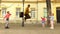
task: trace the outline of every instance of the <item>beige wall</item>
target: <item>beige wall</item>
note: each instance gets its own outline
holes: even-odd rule
[[[55,19],[56,17],[56,7],[60,7],[60,3],[55,3],[55,13],[54,11],[55,15]],[[57,19],[56,18],[56,20],[57,20]]]
[[[2,2],[1,7],[6,7],[8,12],[9,11],[10,11],[12,15],[11,14],[11,18],[15,18],[16,17],[15,13],[16,15],[16,9],[15,11],[16,7],[20,7],[21,9],[21,11],[23,11],[23,7],[22,3],[3,3]],[[38,15],[37,14],[37,13],[36,12],[36,17],[37,15],[38,17],[38,19],[39,21],[41,16],[42,18],[44,15],[43,10],[44,12],[44,8],[46,8],[46,3],[38,3],[38,4],[38,8],[36,3],[34,3],[25,3],[24,6],[24,10],[26,8],[28,4],[32,5],[31,6],[30,8],[35,8],[35,11],[37,12],[38,12]],[[54,4],[52,4],[52,10],[54,10],[53,7],[54,9]],[[38,10],[38,11],[37,11],[37,10]]]
[[[4,1],[23,1],[21,0],[1,0]]]
[[[7,11],[10,11],[11,15],[12,14],[10,19],[14,19],[16,16],[16,8],[19,7],[21,8],[21,12],[22,10],[22,6],[21,2],[19,6],[17,3],[2,3],[1,7],[7,8]]]
[[[13,15],[11,15],[11,20],[12,18],[15,19],[16,17],[16,8],[19,7],[21,8],[21,13],[23,11],[23,7],[22,3],[3,3],[2,2],[1,7],[7,8],[7,11],[11,11],[9,12]],[[28,4],[30,4],[32,6],[29,8],[35,8],[37,13],[37,4],[33,3],[33,4],[30,3],[26,3],[25,2],[24,9],[26,8]],[[36,13],[36,15],[37,15],[37,14]]]
[[[1,0],[4,1],[23,1],[21,0]],[[24,0],[27,1],[38,1],[36,0]],[[37,0],[40,1],[47,1],[45,0]],[[50,0],[53,1],[55,0]]]
[[[37,3],[26,3],[24,4],[24,10],[27,7],[28,4],[30,4],[31,6],[30,8],[35,8],[35,11],[36,11],[35,16],[37,17],[35,19],[37,20],[38,19],[40,21],[42,16],[43,17],[44,16],[44,8],[46,8],[46,3],[38,3],[38,5],[37,5]],[[10,19],[20,19],[16,17],[16,9],[17,7],[20,7],[22,12],[23,11],[23,4],[22,3],[3,3],[1,4],[1,7],[4,7],[4,8],[6,7],[7,8],[7,11],[10,11],[10,13],[13,14],[11,16]],[[51,8],[52,9],[52,13],[54,13],[54,20],[56,20],[56,7],[58,7],[59,6],[60,7],[60,5],[59,5],[60,3],[57,3],[55,4],[55,3],[53,3],[51,5],[52,8]],[[37,6],[38,6],[38,7]],[[38,10],[38,11],[37,11]]]
[[[46,3],[39,3],[38,6],[38,20],[42,19],[40,18],[44,16],[44,8],[46,8]]]

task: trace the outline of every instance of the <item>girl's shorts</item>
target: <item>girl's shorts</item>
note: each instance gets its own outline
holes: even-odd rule
[[[7,18],[6,21],[9,21],[9,18]]]
[[[45,24],[45,21],[42,21],[42,24]]]

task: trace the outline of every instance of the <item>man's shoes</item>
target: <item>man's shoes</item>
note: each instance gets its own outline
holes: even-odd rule
[[[9,29],[8,25],[6,28],[5,26],[5,29]]]

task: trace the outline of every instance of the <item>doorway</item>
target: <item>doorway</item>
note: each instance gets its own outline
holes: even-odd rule
[[[56,15],[57,19],[57,23],[60,23],[60,7],[57,7],[56,10],[56,14],[57,16]]]

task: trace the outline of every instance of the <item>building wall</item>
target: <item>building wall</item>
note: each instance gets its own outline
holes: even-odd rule
[[[53,14],[54,12],[54,19],[56,22],[56,4],[54,3],[52,3],[51,10]]]
[[[59,7],[60,7],[60,3],[55,3],[55,13],[54,11],[56,20],[57,22],[56,13],[56,8]]]
[[[21,8],[21,12],[23,12],[23,4],[22,3],[1,3],[1,8],[5,7],[4,8],[7,8],[7,10],[6,11],[10,11],[11,14],[13,15],[11,15],[10,20],[21,19],[20,18],[16,16],[16,9],[17,7]],[[35,8],[35,11],[36,11],[35,16],[37,17],[35,19],[40,21],[42,16],[43,17],[44,16],[44,8],[46,8],[46,3],[38,3],[38,6],[37,3],[26,3],[24,4],[24,9],[27,7],[28,4],[30,4],[31,6],[30,8]],[[57,6],[60,6],[59,4],[52,3],[51,6],[52,7],[52,12],[54,13],[54,20],[56,20],[56,8]],[[24,11],[26,11],[24,10]],[[1,15],[2,16],[2,15]],[[3,18],[3,17],[2,18]]]
[[[1,6],[2,8],[4,7],[4,8],[7,8],[7,10],[6,11],[10,11],[10,12],[12,15],[11,15],[11,18],[15,18],[16,17],[16,9],[17,7],[20,7],[22,12],[23,11],[23,6],[22,3],[2,3],[2,5]],[[46,4],[45,3],[38,3],[38,5],[36,3],[26,3],[24,4],[24,10],[27,7],[28,4],[30,4],[31,6],[30,8],[35,8],[35,11],[38,12],[38,15],[36,14],[36,16],[38,16],[39,20],[40,20],[40,17],[43,17],[43,8],[46,8]],[[38,7],[37,6],[38,6]],[[38,11],[37,11],[38,10]]]

